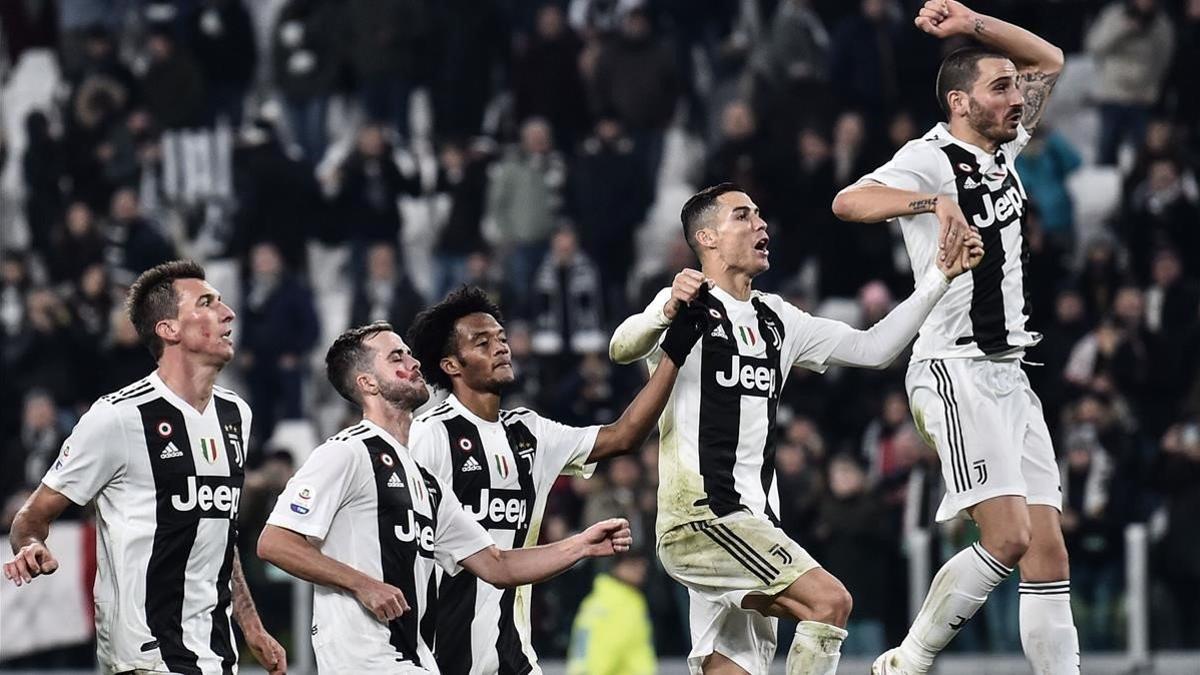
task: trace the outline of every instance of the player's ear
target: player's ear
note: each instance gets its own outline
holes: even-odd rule
[[[695,233],[695,238],[698,245],[702,248],[710,248],[715,246],[716,242],[716,235],[715,230],[708,228],[700,228]]]
[[[959,90],[951,90],[947,95],[948,106],[953,116],[966,115],[969,109],[969,96],[966,92]]]
[[[379,390],[378,383],[374,376],[369,373],[361,372],[355,377],[355,386],[364,394],[378,394]]]
[[[180,338],[180,324],[178,320],[174,319],[164,319],[157,322],[154,327],[155,335],[160,339],[169,344],[178,342]]]
[[[456,356],[452,355],[449,355],[439,360],[438,366],[444,372],[451,377],[462,373],[462,364]]]

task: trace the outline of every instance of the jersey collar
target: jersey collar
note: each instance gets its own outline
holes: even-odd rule
[[[449,404],[457,410],[465,417],[475,425],[496,426],[501,426],[501,421],[488,421],[476,415],[470,410],[452,393],[446,399]]]
[[[952,134],[947,123],[943,122],[938,122],[925,136],[934,135],[944,138],[964,149],[974,154],[978,160],[992,159],[1001,151],[998,146],[996,153],[990,153],[983,149],[977,146],[958,138]]]
[[[206,417],[213,408],[213,400],[215,396],[215,392],[210,392],[210,396],[207,404],[203,411],[198,410],[171,389],[161,378],[157,370],[154,370],[149,377],[150,381],[163,395],[166,398],[186,415],[191,415],[199,417]]]

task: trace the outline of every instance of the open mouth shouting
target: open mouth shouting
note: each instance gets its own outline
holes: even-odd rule
[[[223,343],[231,345],[233,344],[232,337],[232,329],[230,328],[225,330],[222,334],[220,338]]]
[[[769,254],[769,236],[763,234],[760,239],[757,240],[754,245],[754,252],[765,259]]]

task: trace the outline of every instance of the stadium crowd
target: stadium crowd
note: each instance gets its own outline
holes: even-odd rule
[[[123,311],[124,290],[139,272],[174,257],[193,257],[227,273],[216,282],[236,311],[237,360],[225,375],[255,411],[240,538],[250,552],[278,492],[311,446],[349,418],[319,369],[328,339],[350,325],[387,318],[402,332],[421,308],[462,283],[480,285],[501,302],[520,381],[505,400],[577,426],[613,420],[637,390],[645,369],[614,366],[606,356],[609,331],[692,262],[678,230],[679,187],[736,181],[757,201],[772,228],[772,269],[755,283],[815,312],[870,326],[914,284],[897,229],[836,221],[829,207],[834,194],[939,120],[932,84],[943,46],[912,28],[916,0],[279,0],[261,3],[238,0],[18,0],[1,3],[3,112],[0,139],[2,406],[0,412],[0,531],[44,473],[80,414],[97,398],[145,375],[154,366]],[[1033,29],[1070,54],[1061,94],[1075,69],[1078,106],[1055,105],[1017,164],[1033,206],[1026,237],[1031,325],[1046,336],[1026,357],[1060,453],[1075,610],[1084,650],[1123,649],[1125,525],[1149,523],[1153,648],[1200,648],[1200,545],[1193,524],[1200,507],[1200,151],[1200,0],[1119,0],[1115,2],[993,0],[972,5]],[[931,523],[941,488],[936,455],[915,432],[903,390],[904,356],[884,371],[794,372],[784,391],[777,461],[784,528],[850,589],[856,601],[844,653],[874,655],[903,637],[909,616],[906,535],[931,527],[933,566],[977,535],[968,522]],[[657,455],[653,440],[638,455],[612,460],[592,480],[561,479],[551,497],[543,537],[552,541],[584,523],[619,514],[631,519],[640,551],[652,561]],[[598,570],[582,565],[534,591],[534,643],[544,657],[566,654],[573,619]],[[653,564],[643,584],[660,656],[687,653],[686,593]],[[1016,581],[1008,581],[951,649],[1017,651]],[[291,590],[280,574],[247,556],[246,570],[268,629],[288,633]],[[35,667],[50,661],[39,653],[9,663]]]

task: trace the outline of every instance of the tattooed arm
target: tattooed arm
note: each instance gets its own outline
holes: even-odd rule
[[[235,546],[231,579],[233,614],[256,660],[273,675],[277,673],[286,673],[287,667],[286,653],[283,647],[267,633],[261,622],[244,576],[237,548]]]
[[[928,0],[920,10],[915,20],[916,25],[925,32],[940,38],[958,35],[974,38],[983,44],[1007,55],[1018,68],[1017,83],[1026,100],[1021,124],[1031,131],[1041,119],[1045,103],[1063,68],[1064,58],[1062,50],[1031,32],[1010,23],[975,12],[955,0]]]

